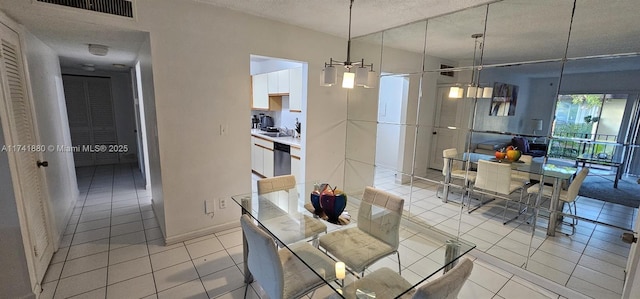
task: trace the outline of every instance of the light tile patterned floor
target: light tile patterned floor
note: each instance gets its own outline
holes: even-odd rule
[[[139,173],[130,164],[78,169],[78,180],[82,196],[76,207],[64,237],[62,247],[56,253],[45,277],[43,298],[244,298],[241,230],[237,228],[165,247],[153,212],[149,193],[141,187],[143,183]],[[613,236],[606,228],[581,223],[578,234],[572,238],[565,237],[545,238],[543,233],[534,239],[536,265],[541,272],[557,268],[557,278],[562,284],[577,288],[596,298],[614,297],[621,289],[620,269],[625,265],[628,248],[608,246]],[[563,298],[557,294],[471,255],[475,262],[474,270],[458,298]],[[504,254],[518,260],[518,250],[530,237],[517,225],[503,227],[491,209],[462,216],[460,228],[465,238],[477,243],[481,250]],[[435,184],[420,182],[414,185],[423,184],[421,189],[412,189],[387,180],[394,175],[390,173],[377,177],[384,181],[388,190],[406,196],[411,193],[412,201],[407,209],[444,230],[457,230],[459,206],[452,203],[444,204],[435,196]],[[421,264],[428,262],[428,257],[414,250],[415,236],[406,229],[401,235],[401,255],[404,271],[419,273]],[[624,211],[586,200],[579,207],[579,212],[594,213],[605,218],[608,212],[620,217]],[[247,298],[259,298],[263,293],[258,284],[254,282],[249,289]],[[393,258],[387,258],[371,268],[397,265]],[[330,293],[327,287],[313,293],[313,298],[322,298]]]
[[[377,168],[375,186],[405,198],[409,205],[405,208],[411,215],[449,233],[456,234],[458,219],[461,220],[460,235],[464,239],[475,243],[480,250],[519,266],[524,266],[528,251],[531,257],[526,267],[530,271],[561,285],[595,298],[621,298],[625,268],[630,246],[620,241],[622,230],[603,225],[598,225],[585,221],[579,221],[573,236],[557,233],[555,237],[546,237],[547,220],[539,219],[537,229],[534,237],[531,236],[531,226],[516,220],[506,225],[502,224],[503,201],[497,200],[469,214],[465,211],[460,218],[460,205],[452,202],[444,203],[435,195],[438,185],[433,183],[444,179],[440,171],[430,171],[424,180],[413,181],[413,189],[406,184],[397,184],[395,171]],[[639,210],[581,196],[577,201],[578,216],[622,227],[632,228]],[[459,201],[460,194],[452,194],[452,201]],[[564,226],[563,231],[570,232],[570,227]]]

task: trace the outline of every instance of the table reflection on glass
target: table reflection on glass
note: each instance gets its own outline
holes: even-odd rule
[[[559,204],[559,198],[562,181],[570,179],[578,172],[576,167],[559,166],[551,163],[544,163],[533,161],[530,164],[518,162],[511,162],[504,160],[503,163],[510,163],[513,169],[521,172],[528,173],[535,176],[540,176],[540,181],[543,182],[545,177],[553,178],[554,182],[552,187],[553,189],[550,205],[549,225],[547,231],[547,236],[555,236],[555,229],[558,222],[558,214],[561,210],[562,205]],[[489,155],[474,153],[460,153],[453,157],[445,159],[451,169],[453,161],[458,161],[476,163],[480,160],[496,161],[495,157]],[[448,188],[451,182],[451,172],[445,174],[442,202],[447,202],[448,198]],[[542,193],[542,188],[546,188],[544,184],[540,184],[539,195],[535,205],[537,210],[540,201],[540,197]]]
[[[579,163],[582,163],[582,167],[586,167],[588,163],[589,166],[594,165],[600,165],[614,167],[616,170],[614,184],[614,188],[618,188],[618,183],[622,176],[622,165],[624,164],[621,157],[617,156],[611,156],[607,154],[601,153],[599,154],[586,153],[576,156],[575,167],[578,167]]]
[[[313,190],[315,183],[302,183],[289,190],[278,191],[266,194],[251,193],[232,196],[233,201],[242,207],[242,214],[248,214],[275,239],[279,246],[287,248],[301,242],[311,242],[318,248],[317,238],[323,234],[355,227],[358,219],[368,221],[389,221],[390,217],[403,217],[399,214],[393,215],[389,210],[360,201],[360,195],[349,195],[346,211],[350,216],[350,224],[344,225],[331,223],[317,217],[310,210],[310,194]],[[402,277],[410,284],[387,290],[383,297],[392,298],[408,293],[427,279],[454,266],[458,259],[473,249],[475,245],[413,219],[404,218],[400,222],[400,256],[406,255],[406,265],[402,265]],[[350,273],[348,268],[345,280],[333,281],[325,280],[322,271],[313,271],[335,292],[335,296],[343,298],[357,298],[356,293],[372,295],[370,290],[352,289],[342,289],[343,285],[358,281],[360,273]],[[246,240],[244,240],[245,283],[253,282],[253,278],[247,267],[247,253]],[[397,258],[395,254],[386,258],[391,260],[390,267],[397,273]],[[358,217],[358,211],[368,211],[366,217]],[[291,252],[308,266],[303,257]],[[385,264],[384,260],[379,260],[380,265]],[[323,248],[319,246],[320,251],[325,252]],[[334,257],[335,262],[341,262]]]

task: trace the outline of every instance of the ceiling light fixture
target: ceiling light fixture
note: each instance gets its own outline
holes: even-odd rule
[[[474,40],[474,49],[472,70],[471,83],[466,85],[467,88],[466,95],[467,98],[491,98],[493,90],[493,87],[481,87],[477,84],[474,81],[476,69],[476,51],[482,48],[482,41],[478,42],[478,38],[484,37],[482,33],[476,33],[471,36]],[[452,98],[459,99],[465,97],[464,88],[459,86],[454,86],[450,88],[449,97]]]
[[[88,47],[89,54],[90,53],[97,56],[106,56],[109,50],[109,47],[105,45],[95,44],[89,44]]]
[[[329,63],[325,63],[325,65],[321,75],[321,86],[331,86],[336,84],[337,80],[337,72],[336,65],[342,65],[346,69],[343,75],[342,88],[354,88],[354,86],[361,86],[367,88],[374,88],[376,85],[377,77],[376,73],[373,69],[373,64],[365,64],[363,59],[355,62],[351,60],[350,52],[351,46],[351,22],[352,8],[354,0],[350,0],[349,13],[349,25],[347,49],[347,57],[345,62],[335,61],[331,58]],[[355,67],[355,71],[351,69]]]

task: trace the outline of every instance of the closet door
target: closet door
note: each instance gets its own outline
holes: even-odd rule
[[[45,199],[43,171],[37,165],[42,149],[37,147],[38,143],[36,136],[33,111],[27,93],[24,68],[18,34],[0,22],[0,40],[1,44],[0,61],[1,92],[0,97],[0,118],[4,132],[5,144],[13,146],[7,150],[12,176],[14,180],[14,187],[20,220],[20,225],[22,233],[27,257],[33,284],[41,282],[53,254],[53,242],[47,203]]]
[[[91,125],[92,145],[113,145],[117,143],[113,106],[111,92],[111,87],[110,78],[96,77],[85,77],[86,81],[86,87]],[[119,162],[118,154],[113,152],[103,151],[96,151],[94,158],[95,165],[114,164]]]
[[[76,166],[89,166],[119,163],[119,154],[101,150],[96,146],[117,144],[117,138],[116,134],[110,78],[104,77],[95,77],[64,75],[63,80],[70,129],[73,146],[80,147],[80,151],[74,153],[74,159]],[[87,151],[83,147],[89,146],[92,151]]]

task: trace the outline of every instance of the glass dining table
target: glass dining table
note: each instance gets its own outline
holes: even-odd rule
[[[362,194],[348,194],[347,206],[342,214],[340,223],[332,223],[315,215],[310,199],[315,183],[301,183],[290,189],[263,194],[256,192],[232,196],[232,200],[241,207],[242,213],[251,216],[257,224],[269,233],[282,250],[290,250],[293,254],[318,275],[331,290],[333,298],[360,298],[364,295],[370,298],[397,298],[410,293],[419,285],[431,278],[452,268],[460,258],[475,248],[475,244],[463,240],[458,237],[442,231],[416,219],[406,217],[378,206],[361,201]],[[290,249],[302,242],[310,242],[324,255],[326,251],[319,245],[318,238],[326,234],[358,226],[369,225],[375,221],[387,222],[390,218],[400,217],[400,227],[398,231],[400,238],[399,257],[394,254],[380,260],[366,270],[365,275],[375,269],[388,265],[398,273],[398,258],[402,260],[401,277],[408,283],[401,283],[394,287],[385,288],[384,294],[375,294],[370,290],[358,288],[358,281],[361,277],[360,273],[354,273],[347,268],[345,277],[339,280],[332,278],[326,278],[324,269],[316,270],[306,262],[304,255],[296,255],[295,251]],[[243,234],[244,264],[245,283],[253,282],[253,278],[247,266],[248,248]],[[335,256],[329,255],[336,263],[341,262]],[[358,213],[367,215],[359,218]]]
[[[534,160],[530,163],[524,163],[520,161],[516,162],[510,162],[503,159],[502,163],[510,163],[512,169],[535,176],[539,176],[539,181],[544,182],[544,178],[553,178],[552,195],[550,202],[549,217],[549,224],[547,228],[547,236],[555,236],[556,228],[559,219],[559,214],[562,210],[562,206],[559,201],[560,192],[562,185],[562,181],[571,179],[575,175],[577,171],[576,167],[558,165],[548,162],[539,162]],[[476,153],[460,153],[453,157],[444,158],[449,165],[448,169],[452,169],[453,161],[459,161],[465,163],[469,162],[469,164],[476,163],[480,160],[498,161],[494,156]],[[451,184],[451,171],[445,174],[442,201],[448,202],[448,189]],[[544,184],[539,184],[540,188],[538,192],[538,197],[535,202],[535,208],[538,209],[543,192],[542,188],[549,188]]]

